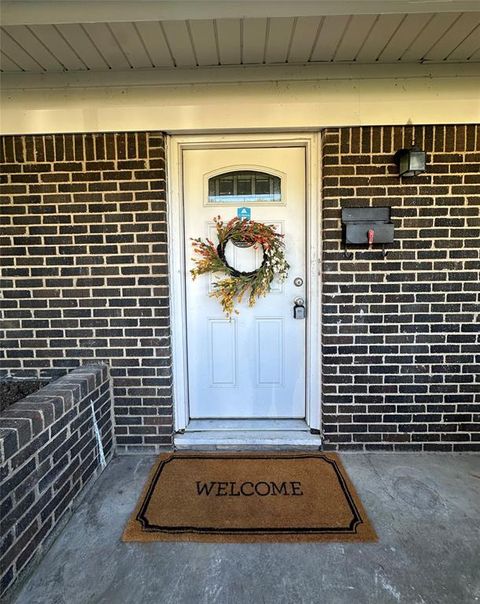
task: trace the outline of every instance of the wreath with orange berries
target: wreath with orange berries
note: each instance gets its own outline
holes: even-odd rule
[[[239,314],[234,305],[241,302],[245,295],[248,295],[248,306],[253,306],[259,297],[265,296],[270,292],[272,282],[276,277],[281,281],[285,280],[288,274],[289,265],[285,259],[283,235],[277,232],[274,226],[236,217],[225,224],[219,216],[214,219],[218,241],[217,245],[208,238],[204,241],[200,238],[192,239],[192,246],[197,257],[192,259],[195,263],[195,268],[191,269],[193,279],[203,274],[210,273],[222,273],[226,276],[213,283],[213,290],[210,295],[219,301],[226,316],[230,318],[233,313]],[[230,241],[241,247],[261,247],[263,251],[263,260],[261,265],[258,269],[248,272],[242,272],[229,265],[225,257],[225,246]]]

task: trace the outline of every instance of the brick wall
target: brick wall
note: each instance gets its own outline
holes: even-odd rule
[[[480,451],[480,273],[480,128],[471,126],[423,127],[350,128],[328,130],[323,139],[323,227],[324,231],[323,282],[323,420],[326,449]],[[378,251],[357,250],[352,259],[345,259],[342,250],[340,215],[342,206],[391,206],[396,230],[395,243],[385,260]],[[428,173],[417,177],[400,179],[392,157],[397,149],[410,146],[413,137],[427,152]]]
[[[76,370],[12,405],[0,417],[0,538],[0,595],[6,591],[31,562],[37,559],[60,521],[67,519],[84,487],[100,472],[103,465],[98,439],[94,429],[94,416],[106,462],[113,454],[112,413],[108,368],[104,365],[89,365]]]
[[[413,179],[400,179],[392,158],[397,149],[411,144],[412,128],[334,128],[325,132],[323,150],[323,233],[324,237],[323,308],[323,414],[326,448],[424,450],[478,450],[479,378],[478,349],[480,135],[476,126],[415,127],[415,139],[428,153],[428,173]],[[1,363],[13,375],[57,376],[84,362],[103,360],[111,366],[115,401],[116,436],[119,450],[155,450],[172,445],[172,424],[164,156],[164,141],[161,134],[112,134],[4,137],[2,144],[3,297],[0,301],[6,345]],[[357,250],[353,259],[343,258],[339,212],[342,206],[390,205],[396,227],[396,241],[386,261],[378,251]]]
[[[161,134],[111,134],[3,137],[0,147],[2,154],[1,212],[2,230],[2,334],[5,338],[1,361],[4,371],[17,376],[58,376],[85,362],[106,361],[111,368],[115,406],[116,437],[119,449],[155,450],[171,444],[172,424],[165,188],[164,139]]]

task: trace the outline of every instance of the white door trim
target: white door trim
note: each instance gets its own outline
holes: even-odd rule
[[[306,205],[307,235],[306,258],[308,280],[307,287],[306,364],[306,422],[313,431],[321,431],[321,357],[320,353],[321,335],[320,310],[321,280],[319,274],[321,263],[320,179],[320,164],[319,157],[320,133],[268,133],[264,134],[221,134],[213,135],[193,134],[167,137],[167,172],[168,204],[167,208],[170,296],[170,315],[172,344],[174,423],[175,431],[185,430],[189,421],[187,356],[187,341],[185,313],[185,275],[182,153],[186,149],[194,149],[222,147],[235,147],[240,144],[262,147],[300,146],[306,149]]]

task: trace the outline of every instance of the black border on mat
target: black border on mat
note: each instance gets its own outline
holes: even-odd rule
[[[314,455],[308,454],[282,455],[259,455],[239,454],[231,455],[185,454],[178,455],[174,454],[169,458],[160,462],[137,515],[136,520],[140,522],[145,532],[158,532],[175,534],[182,533],[209,534],[255,534],[259,535],[278,534],[357,534],[357,528],[363,521],[336,461],[321,454]],[[274,527],[229,528],[229,529],[209,527],[181,526],[161,526],[150,523],[146,515],[147,509],[154,490],[166,465],[170,462],[187,459],[256,459],[260,460],[265,459],[312,459],[327,462],[333,467],[341,489],[347,501],[353,516],[349,525],[344,527],[297,527],[286,529],[281,529]]]

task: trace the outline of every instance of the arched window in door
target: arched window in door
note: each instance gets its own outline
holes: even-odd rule
[[[215,175],[208,179],[208,204],[241,204],[264,203],[278,203],[282,201],[281,178],[275,175],[260,171],[252,170],[239,170],[237,171],[231,171]]]

